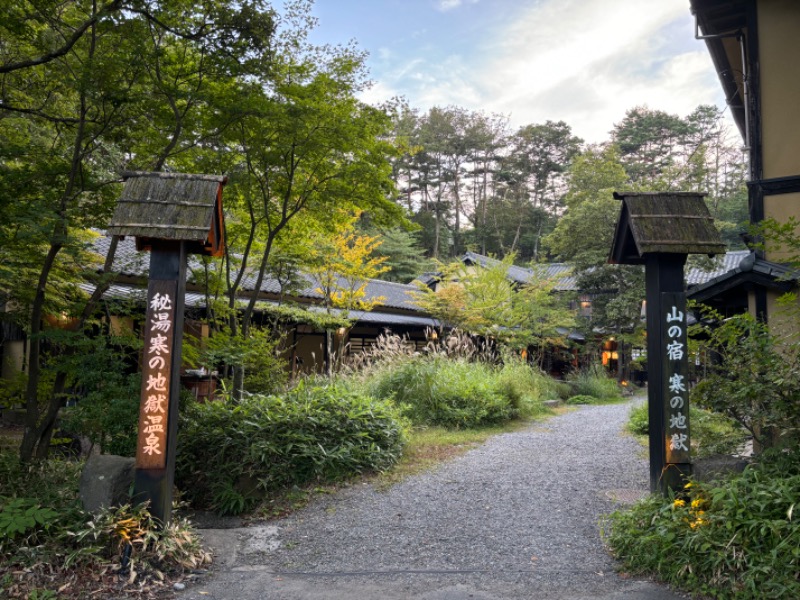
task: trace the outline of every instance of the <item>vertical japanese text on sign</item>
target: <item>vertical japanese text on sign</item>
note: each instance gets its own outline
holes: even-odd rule
[[[664,330],[664,397],[669,399],[664,406],[664,419],[666,430],[666,463],[671,464],[689,463],[689,437],[687,381],[688,367],[687,338],[687,320],[685,308],[685,295],[676,293],[664,293],[662,296],[664,301],[666,326]]]
[[[142,387],[136,461],[137,469],[161,469],[166,467],[166,441],[168,428],[175,312],[176,282],[169,280],[151,280],[148,287],[143,358]]]

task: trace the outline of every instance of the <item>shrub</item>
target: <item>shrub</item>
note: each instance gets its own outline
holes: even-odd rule
[[[759,322],[749,314],[732,316],[710,332],[709,350],[717,354],[720,360],[718,365],[712,367],[708,376],[692,390],[691,399],[699,405],[724,414],[738,421],[763,446],[772,445],[777,432],[796,432],[800,418],[800,358],[797,344],[779,345],[766,324]]]
[[[800,451],[772,455],[761,464],[748,467],[743,473],[713,484],[690,483],[679,497],[664,498],[653,496],[637,504],[633,509],[612,514],[604,534],[617,557],[623,561],[627,569],[643,573],[654,573],[669,582],[690,591],[722,599],[800,598],[800,523],[794,510],[800,493]]]
[[[139,415],[140,377],[139,374],[111,383],[102,393],[90,392],[83,397],[76,406],[63,410],[64,418],[64,430],[75,435],[87,437],[91,443],[99,445],[103,453],[125,456],[134,456],[136,452],[137,428]]]
[[[243,369],[244,373],[243,385],[246,392],[264,394],[277,393],[283,389],[289,377],[285,365],[286,360],[280,353],[281,339],[279,335],[267,328],[253,328],[246,338],[240,334],[232,335],[228,330],[216,331],[211,337],[200,339],[188,337],[184,346],[184,359],[189,365],[206,368],[210,372],[221,368],[221,373],[230,375],[234,365]],[[232,390],[232,380],[223,378],[223,383]]]
[[[187,497],[198,506],[208,506],[223,514],[236,514],[252,508],[267,492],[313,481],[334,481],[362,472],[383,470],[394,464],[401,455],[405,434],[399,411],[389,402],[378,401],[340,385],[318,386],[302,383],[286,395],[251,395],[237,403],[230,400],[195,405],[186,411],[180,432],[177,462],[177,480]]]
[[[619,400],[621,396],[620,388],[616,381],[606,375],[602,368],[595,367],[586,370],[582,370],[569,375],[567,380],[571,388],[573,396],[589,396],[602,401],[608,401]]]
[[[516,408],[522,417],[532,417],[543,412],[543,401],[557,398],[557,382],[537,369],[532,368],[521,359],[511,356],[506,356],[501,369],[496,373],[497,383],[502,394],[509,399],[512,406]]]
[[[368,388],[376,397],[393,400],[406,408],[406,413],[415,424],[439,425],[452,428],[469,428],[507,421],[521,415],[520,407],[506,395],[496,376],[496,369],[484,363],[471,363],[464,360],[453,360],[438,356],[415,357],[391,368],[386,368],[376,374]]]
[[[587,395],[580,394],[569,397],[566,401],[566,404],[572,405],[593,404],[597,404],[598,400],[596,397]]]
[[[746,432],[734,421],[721,414],[706,410],[690,405],[691,449],[694,457],[703,457],[715,454],[734,454],[747,439]],[[636,435],[649,435],[649,426],[648,403],[643,403],[631,409],[627,426],[628,431]]]
[[[564,382],[555,382],[555,391],[559,400],[566,401],[573,395],[572,388],[568,383]]]

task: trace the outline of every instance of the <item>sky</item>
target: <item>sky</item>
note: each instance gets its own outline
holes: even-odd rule
[[[575,134],[591,144],[606,141],[614,124],[620,122],[629,108],[644,105],[684,117],[701,103],[725,107],[724,96],[704,42],[694,39],[694,23],[688,0],[315,0],[313,12],[319,22],[310,39],[317,43],[345,44],[352,40],[369,54],[367,64],[373,84],[361,97],[369,103],[377,103],[403,95],[413,107],[426,112],[430,107],[454,105],[472,110],[506,115],[514,129],[527,124],[564,120]]]

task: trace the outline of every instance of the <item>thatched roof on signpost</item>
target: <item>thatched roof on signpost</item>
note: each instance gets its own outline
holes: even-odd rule
[[[617,224],[609,262],[617,264],[645,264],[644,255],[657,253],[676,254],[717,254],[725,252],[725,246],[703,199],[704,194],[680,192],[630,193],[615,193],[613,197],[622,200],[621,214]]]
[[[224,229],[221,199],[222,189],[227,179],[221,176],[196,174],[137,172],[123,173],[125,183],[108,231],[110,235],[136,236],[138,250],[151,248],[153,240],[181,241],[188,242],[188,253],[220,255],[223,247]]]

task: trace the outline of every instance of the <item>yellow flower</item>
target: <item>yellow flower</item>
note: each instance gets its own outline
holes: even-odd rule
[[[692,482],[688,482],[684,485],[684,489],[688,489],[692,487],[693,485],[693,483]]]
[[[675,499],[673,503],[673,506],[676,507],[681,507],[685,506],[686,502],[682,499]]]
[[[703,519],[699,518],[690,523],[690,525],[691,529],[695,529],[698,527],[705,525],[708,521],[707,521]]]
[[[704,499],[700,498],[696,498],[698,499],[694,499],[691,503],[691,508],[696,509],[700,507],[704,504]]]

